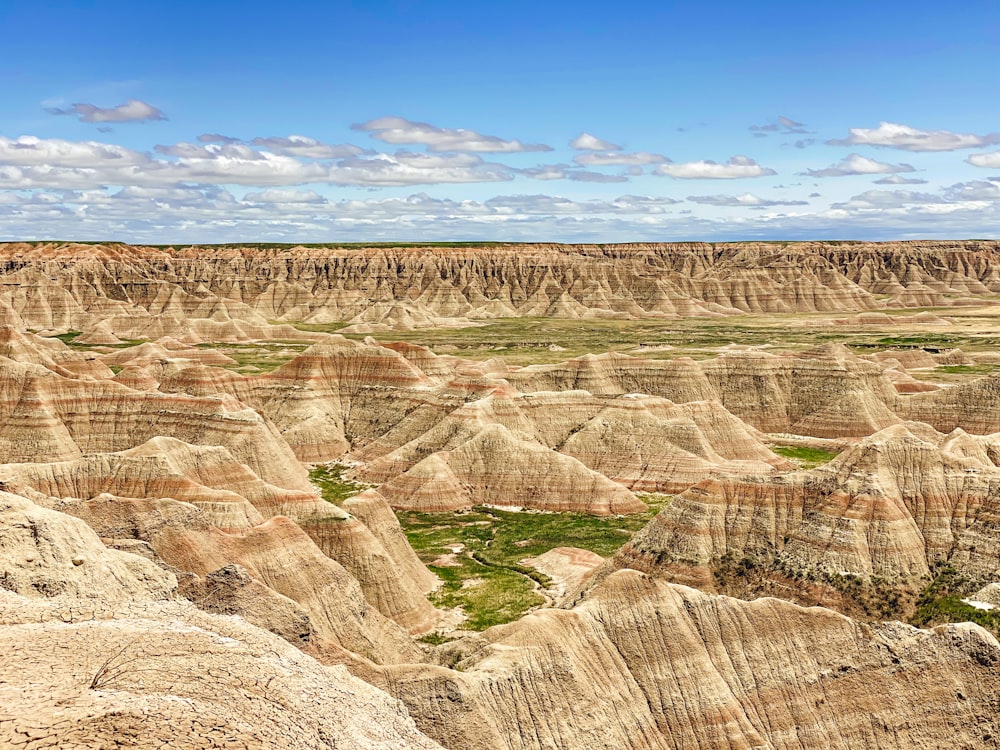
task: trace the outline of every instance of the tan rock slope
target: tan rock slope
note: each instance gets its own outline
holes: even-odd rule
[[[983,628],[959,623],[923,630],[876,619],[908,615],[919,592],[944,569],[960,576],[966,601],[984,613],[1000,599],[1000,376],[970,378],[994,364],[994,353],[895,349],[860,356],[834,344],[792,353],[737,344],[708,359],[656,359],[609,352],[527,367],[436,354],[427,347],[297,330],[344,322],[349,332],[473,325],[510,315],[640,319],[768,313],[844,313],[841,323],[873,330],[897,307],[991,305],[1000,289],[1000,242],[962,242],[430,247],[149,247],[28,243],[0,247],[0,445],[0,746],[288,747],[609,750],[996,747],[999,741],[1000,644]],[[456,619],[432,607],[426,595],[440,583],[412,549],[392,508],[443,512],[487,505],[604,516],[645,511],[644,492],[661,493],[662,512],[609,559],[566,545],[524,561],[551,578],[547,605],[518,620],[432,648],[414,638]],[[310,482],[307,465],[334,461],[372,488],[332,505]],[[771,450],[776,445],[837,449],[836,459],[807,471]],[[247,358],[265,347],[283,364],[265,373]],[[964,366],[933,381],[923,373],[944,364]],[[922,326],[951,326],[950,317],[911,317]],[[217,352],[204,342],[255,343]]]
[[[1000,509],[1000,435],[974,436],[957,429],[946,436],[919,422],[886,428],[849,449],[828,464],[810,471],[775,477],[720,478],[704,481],[683,493],[617,553],[610,567],[641,569],[676,580],[713,588],[712,572],[728,560],[748,559],[758,566],[781,574],[791,594],[796,586],[808,588],[815,582],[837,582],[847,576],[916,591],[930,578],[932,567],[950,563],[972,581],[985,583],[1000,578],[1000,541],[995,520]]]
[[[87,747],[128,739],[141,747],[335,747],[339,748],[438,747],[428,736],[451,748],[730,748],[984,746],[1000,729],[992,703],[999,685],[1000,644],[984,630],[966,623],[923,632],[897,623],[870,627],[823,609],[803,609],[774,598],[745,603],[662,582],[631,570],[612,574],[570,609],[548,609],[443,648],[440,656],[460,669],[414,664],[363,668],[369,679],[403,699],[413,719],[392,698],[335,667],[324,667],[283,640],[239,619],[208,614],[172,597],[174,577],[141,557],[106,549],[84,523],[3,492],[0,496],[2,562],[5,586],[0,595],[0,742],[14,746],[40,741],[61,747]],[[217,584],[244,577],[231,566],[214,575]]]
[[[406,747],[440,748],[417,730],[399,703],[338,667],[324,667],[281,639],[236,618],[208,615],[184,600],[171,600],[175,577],[139,556],[107,549],[83,521],[39,507],[23,498],[0,492],[0,650],[0,746],[9,747],[95,748],[125,743],[137,747],[218,748],[301,747],[370,750]]]
[[[804,609],[775,598],[744,602],[658,581],[635,571],[617,571],[571,610],[547,609],[458,643],[445,654],[459,669],[390,667],[382,671],[388,689],[403,699],[420,728],[448,747],[474,750],[606,747],[639,750],[686,748],[781,748],[990,747],[998,729],[995,706],[1000,644],[983,629],[966,623],[924,632],[895,622],[868,627],[821,608]]]
[[[0,302],[4,320],[24,327],[74,329],[93,335],[154,339],[179,333],[222,341],[228,337],[283,338],[267,332],[269,320],[316,322],[347,321],[362,327],[410,327],[473,319],[520,316],[588,317],[667,317],[758,312],[851,311],[947,304],[958,299],[1000,292],[996,242],[966,242],[649,244],[615,245],[493,245],[466,248],[226,247],[149,248],[115,244],[97,245],[7,243],[0,246],[4,290]]]

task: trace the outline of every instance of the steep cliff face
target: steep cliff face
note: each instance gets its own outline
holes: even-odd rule
[[[726,589],[719,574],[742,562],[769,579],[771,592],[798,601],[837,581],[916,594],[946,562],[990,605],[1000,576],[1000,378],[929,384],[915,368],[986,363],[954,352],[896,351],[859,356],[834,345],[793,353],[738,347],[709,359],[649,359],[607,352],[529,368],[436,355],[429,348],[299,331],[275,321],[348,322],[353,331],[451,325],[504,316],[660,318],[755,313],[862,311],[877,326],[876,308],[953,304],[1000,293],[1000,242],[581,246],[529,245],[464,248],[139,248],[120,245],[0,245],[0,346],[0,602],[0,744],[39,741],[71,747],[128,735],[190,747],[249,745],[367,748],[551,749],[992,747],[998,744],[1000,644],[972,624],[919,630],[899,624],[865,624],[832,611],[768,598],[748,602],[707,593]],[[412,640],[443,620],[424,595],[438,583],[410,546],[390,507],[441,511],[485,504],[608,515],[644,511],[638,492],[678,494],[610,560],[568,546],[525,560],[558,581],[562,603],[432,650]],[[266,374],[237,374],[235,359],[195,344],[250,338],[314,343]],[[351,477],[379,485],[336,506],[320,499],[303,462],[345,461]],[[808,472],[772,451],[773,444],[835,447],[840,456]],[[148,663],[148,678],[119,670],[95,689],[93,675],[108,652]],[[85,352],[27,330],[82,331],[77,341],[117,347]],[[406,703],[418,730],[395,699],[305,655],[348,668]]]
[[[384,750],[391,748],[441,748],[418,731],[397,701],[348,674],[343,667],[324,667],[283,640],[238,618],[209,615],[177,596],[175,575],[136,555],[107,548],[89,526],[77,518],[40,507],[25,498],[0,492],[0,650],[0,747],[95,748],[126,742],[135,747],[219,748],[230,747],[294,747]]]
[[[1000,539],[995,530],[1000,497],[999,436],[972,436],[959,429],[945,436],[918,422],[887,428],[858,443],[825,466],[806,472],[768,478],[708,479],[680,495],[615,555],[610,568],[637,568],[675,580],[713,587],[712,572],[726,561],[747,558],[763,568],[795,576],[789,586],[853,576],[867,583],[876,581],[916,592],[929,579],[932,566],[951,562],[970,580],[985,583],[1000,578]]]
[[[348,321],[359,326],[396,327],[439,325],[446,320],[524,316],[587,317],[664,317],[761,312],[811,312],[947,304],[952,299],[1000,292],[997,242],[912,242],[908,243],[767,243],[592,245],[493,245],[473,248],[341,247],[318,248],[214,247],[153,248],[118,245],[95,246],[12,243],[0,245],[0,307],[7,321],[31,327],[89,329],[104,321],[112,332],[137,332],[142,324],[164,336],[163,322],[202,319],[223,326],[227,321],[265,327],[268,320],[323,322]]]
[[[773,598],[744,602],[661,582],[634,571],[619,571],[605,580],[574,608],[544,610],[510,625],[496,627],[446,650],[445,657],[459,668],[391,667],[382,670],[381,682],[404,701],[422,730],[450,748],[530,750],[601,747],[625,750],[790,748],[991,747],[998,728],[995,704],[1000,646],[986,631],[966,623],[923,632],[898,623],[867,627],[828,610],[799,607]]]

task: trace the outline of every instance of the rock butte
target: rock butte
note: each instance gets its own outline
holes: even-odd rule
[[[137,247],[116,244],[0,243],[0,668],[0,746],[97,747],[125,741],[143,747],[437,748],[491,750],[997,747],[1000,643],[978,624],[948,623],[926,630],[865,615],[856,604],[892,592],[902,616],[945,565],[962,577],[966,600],[987,613],[1000,599],[1000,377],[989,372],[997,353],[920,348],[855,351],[834,343],[794,351],[723,345],[699,358],[596,352],[552,364],[517,366],[501,359],[475,361],[412,343],[381,343],[295,327],[345,322],[347,333],[461,326],[498,318],[531,316],[624,320],[821,313],[838,330],[898,325],[951,326],[950,313],[899,316],[900,307],[987,308],[1000,292],[1000,242],[953,242],[431,247]],[[551,579],[553,604],[479,633],[452,629],[456,614],[437,610],[426,596],[440,583],[411,547],[393,510],[458,511],[485,505],[608,516],[646,512],[646,492],[677,495],[640,531],[608,559],[566,543],[523,561]],[[308,464],[342,461],[354,479],[374,486],[334,505],[309,481]],[[838,451],[829,463],[803,470],[774,446]],[[413,638],[439,628],[458,639],[432,649]],[[944,366],[975,373],[957,383],[927,378]],[[263,373],[242,362],[247,352],[274,362]],[[733,577],[734,564],[754,570],[754,579]]]

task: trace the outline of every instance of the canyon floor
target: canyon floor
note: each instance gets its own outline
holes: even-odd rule
[[[273,246],[139,247],[109,243],[7,243],[0,248],[0,743],[13,747],[227,747],[527,749],[985,748],[1000,744],[1000,242],[627,245]]]

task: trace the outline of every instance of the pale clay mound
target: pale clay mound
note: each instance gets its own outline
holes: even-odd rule
[[[428,667],[388,667],[383,670],[385,684],[405,701],[420,728],[448,747],[474,750],[602,747],[635,750],[686,748],[779,748],[992,747],[999,719],[993,703],[999,682],[1000,643],[980,627],[962,623],[924,632],[898,623],[867,626],[821,608],[804,609],[776,599],[743,602],[657,581],[635,571],[618,571],[572,609],[546,609],[444,648],[460,671]]]
[[[23,498],[0,492],[0,651],[0,746],[9,747],[111,748],[124,742],[133,747],[224,748],[439,748],[416,730],[400,704],[338,667],[325,667],[277,637],[235,618],[209,615],[182,600],[171,601],[175,578],[139,556],[107,549],[83,521],[39,507]]]

